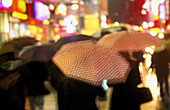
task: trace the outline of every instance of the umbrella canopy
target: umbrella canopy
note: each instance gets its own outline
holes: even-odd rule
[[[52,48],[57,50],[63,45],[67,43],[81,41],[87,40],[91,40],[96,42],[97,40],[91,36],[80,34],[78,35],[74,35],[67,37],[62,38],[57,41],[57,42],[53,44]]]
[[[36,61],[41,62],[45,62],[50,61],[52,57],[55,53],[55,52],[51,47],[51,45],[38,45],[40,46],[36,45],[38,46],[32,46],[25,48],[20,52],[20,56],[18,57],[24,62],[22,63],[34,62]]]
[[[159,46],[161,44],[161,40],[158,38],[150,35],[150,34],[139,32],[133,31],[129,32],[127,31],[123,31],[121,32],[116,32],[112,34],[107,35],[100,39],[97,43],[97,45],[108,46],[110,46],[115,49],[121,51],[140,51],[146,48],[147,47],[149,47],[153,45],[155,46]]]
[[[3,44],[0,50],[0,54],[11,52],[15,52],[17,55],[21,49],[25,46],[32,45],[36,43],[38,41],[33,38],[27,37],[20,37],[22,38],[17,38],[7,42]]]
[[[102,84],[103,80],[107,80],[108,84],[112,84],[121,83],[125,82],[128,75],[128,70],[130,70],[129,63],[115,51],[112,49],[96,46],[95,43],[89,40],[90,41],[83,41],[68,43],[62,46],[52,59],[52,60],[61,70],[66,76],[75,79],[79,80],[98,86]]]

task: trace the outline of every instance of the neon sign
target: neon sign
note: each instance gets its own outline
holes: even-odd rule
[[[7,9],[8,9],[12,6],[13,0],[0,0],[0,8]]]
[[[48,20],[50,17],[50,13],[49,9],[47,5],[40,1],[35,1],[34,4],[34,11],[35,19],[36,19],[40,21]]]

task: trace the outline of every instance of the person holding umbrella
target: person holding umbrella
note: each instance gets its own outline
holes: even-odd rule
[[[142,103],[137,101],[140,101],[135,99],[138,99],[134,96],[138,96],[137,93],[137,85],[141,83],[141,79],[140,77],[138,65],[140,61],[144,61],[140,58],[142,58],[141,54],[139,58],[134,58],[134,52],[139,52],[139,53],[145,49],[147,47],[149,47],[153,45],[158,46],[161,44],[161,40],[157,37],[151,36],[150,34],[141,32],[131,31],[120,31],[122,32],[118,32],[107,35],[101,38],[97,43],[97,45],[98,45],[106,47],[110,47],[114,50],[118,50],[126,59],[130,64],[131,68],[131,71],[130,71],[128,76],[126,82],[122,84],[114,85],[114,88],[111,101],[111,110],[123,110],[128,109],[139,110],[140,108],[140,103]]]
[[[102,87],[96,87],[87,83],[70,78],[66,77],[62,72],[53,62],[49,62],[48,67],[49,65],[49,73],[51,77],[51,84],[56,91],[57,91],[58,97],[58,102],[59,110],[98,110],[97,105],[96,107],[95,99],[98,94],[100,97],[104,97],[106,95],[105,92]]]
[[[21,62],[20,62],[18,58],[16,58],[14,52],[9,52],[7,53],[1,54],[0,57],[0,108],[3,110],[22,110],[21,106],[21,102],[20,101],[17,93],[16,86],[17,81],[20,76],[21,75],[17,72],[20,67]]]
[[[157,79],[160,86],[160,95],[163,100],[166,98],[166,94],[169,98],[169,84],[168,80],[169,70],[169,64],[168,66],[169,60],[169,54],[167,50],[166,45],[167,44],[163,43],[158,47],[157,46],[154,50],[154,53],[153,53],[151,61],[152,61],[150,68],[155,68],[156,70]],[[165,89],[163,85],[163,84],[165,84]]]
[[[82,41],[72,42],[65,44],[59,49],[53,57],[52,60],[51,64],[49,64],[49,71],[51,78],[51,82],[54,88],[57,90],[58,96],[59,109],[62,110],[98,110],[95,101],[97,95],[104,97],[106,94],[104,89],[108,90],[107,89],[106,81],[109,85],[109,83],[115,84],[116,83],[125,82],[127,77],[127,72],[129,69],[129,63],[115,51],[98,46],[92,41],[90,40],[85,40],[87,41]]]
[[[128,76],[126,82],[121,84],[113,85],[113,92],[111,98],[110,106],[110,110],[127,110],[125,109],[131,110],[129,109],[134,110],[140,110],[140,104],[136,99],[136,95],[137,85],[141,83],[141,79],[138,66],[139,66],[139,62],[144,61],[143,59],[140,60],[136,58],[134,58],[133,54],[129,54],[128,52],[121,52],[122,56],[124,56],[128,62],[129,62],[131,67],[131,71],[130,71]],[[141,58],[143,56],[137,56]],[[136,52],[136,54],[139,53],[141,52]],[[111,84],[110,86],[112,86]]]

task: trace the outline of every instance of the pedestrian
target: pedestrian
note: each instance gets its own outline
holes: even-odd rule
[[[10,52],[2,54],[0,56],[0,109],[5,110],[21,110],[21,104],[17,94],[16,87],[15,85],[19,77],[19,73],[17,73],[17,71],[20,66],[20,61],[15,57],[14,52]]]
[[[150,67],[153,68],[155,68],[156,72],[156,74],[158,82],[158,86],[160,86],[160,96],[162,99],[165,98],[166,95],[169,96],[169,85],[168,81],[169,69],[169,64],[168,66],[169,60],[169,56],[168,52],[166,48],[166,45],[163,43],[162,45],[154,49],[154,52],[152,56],[151,62],[152,62]],[[163,85],[163,84],[165,84],[165,89]]]
[[[141,79],[138,66],[139,64],[139,62],[143,61],[142,57],[141,56],[137,58],[141,58],[139,59],[135,58],[132,56],[130,56],[134,54],[131,54],[130,54],[126,52],[121,52],[121,55],[125,57],[127,61],[129,61],[131,67],[131,71],[130,71],[126,81],[126,83],[119,84],[113,85],[109,85],[112,86],[113,86],[113,92],[111,97],[110,106],[110,110],[140,110],[140,104],[136,99],[136,95],[137,85],[141,83]],[[142,52],[138,52],[140,53],[137,55],[141,55],[143,54],[139,54]],[[137,53],[135,54],[136,56],[137,54]]]
[[[57,92],[58,96],[58,102],[59,110],[98,110],[95,99],[96,99],[97,94],[98,95],[102,97],[104,97],[106,94],[102,87],[97,87],[90,84],[85,83],[74,79],[69,78],[65,76],[64,75],[58,67],[51,61],[49,64],[49,73],[51,77],[51,84]]]
[[[46,88],[44,84],[44,83],[48,78],[47,70],[46,65],[45,63],[41,62],[30,62],[23,65],[22,66],[19,71],[20,73],[20,77],[17,83],[17,87],[18,93],[20,97],[20,99],[22,103],[22,107],[25,108],[25,102],[26,98],[28,98],[30,105],[31,110],[35,110],[36,106],[37,108],[38,106],[39,110],[43,110],[44,102],[44,96],[48,94],[49,94],[49,92]]]

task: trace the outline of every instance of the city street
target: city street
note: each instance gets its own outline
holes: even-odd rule
[[[159,94],[159,87],[157,87],[157,81],[156,76],[154,71],[150,73],[147,73],[144,68],[143,68],[141,64],[139,67],[141,72],[141,76],[143,80],[144,83],[138,86],[142,86],[149,87],[152,93],[153,99],[152,101],[145,103],[140,106],[141,110],[166,110],[170,110],[170,98],[165,100],[167,101],[166,105],[168,109],[166,109],[162,102],[160,101]],[[44,110],[58,110],[58,108],[57,101],[55,100],[57,97],[57,96],[55,92],[51,87],[50,90],[51,91],[53,91],[50,94],[45,96],[45,99]],[[100,110],[109,110],[109,101],[110,97],[109,96],[111,96],[113,88],[109,88],[107,92],[108,96],[108,97],[106,101],[97,101],[96,99],[96,103],[99,109]],[[29,104],[27,99],[26,101],[26,110],[30,110]],[[169,77],[169,82],[170,80],[170,75]],[[48,82],[47,84],[49,86],[50,86]],[[168,104],[169,101],[169,106]]]

